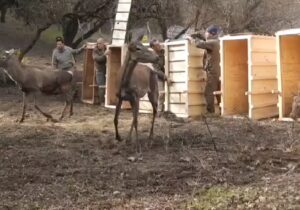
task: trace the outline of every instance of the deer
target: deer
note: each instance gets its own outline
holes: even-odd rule
[[[114,119],[115,133],[116,140],[122,141],[118,129],[118,121],[123,101],[129,101],[132,110],[133,118],[127,142],[131,141],[132,136],[133,128],[135,129],[136,149],[138,153],[142,154],[141,143],[138,136],[138,125],[139,103],[141,98],[147,94],[153,110],[153,113],[150,132],[149,135],[149,139],[152,140],[153,136],[154,124],[157,113],[158,99],[159,95],[158,82],[157,72],[149,64],[158,62],[159,58],[154,52],[150,50],[140,42],[142,35],[139,39],[129,42],[127,51],[123,65],[121,67],[121,76],[118,89],[117,96],[118,101],[116,106]]]
[[[12,50],[6,51],[0,50],[0,67],[19,87],[23,94],[23,101],[21,118],[17,120],[19,123],[23,123],[25,119],[27,104],[28,106],[28,97],[32,95],[34,100],[34,105],[35,109],[41,113],[47,120],[55,123],[61,121],[65,117],[68,106],[69,108],[69,116],[73,115],[74,82],[74,76],[75,72],[58,70],[44,71],[36,67],[32,66],[27,66],[20,63],[14,49],[10,49]],[[61,114],[61,115],[58,121],[49,114],[45,112],[37,105],[36,101],[36,97],[39,92],[46,95],[58,95],[62,94],[65,98],[65,105]]]

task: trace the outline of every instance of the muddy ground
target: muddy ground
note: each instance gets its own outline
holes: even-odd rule
[[[170,117],[158,119],[155,124],[155,135],[153,147],[148,149],[143,145],[143,160],[133,160],[136,155],[134,146],[114,141],[113,111],[99,106],[93,106],[76,103],[74,116],[56,124],[48,122],[32,108],[29,109],[25,124],[19,124],[15,122],[20,114],[21,94],[16,88],[0,88],[0,209],[300,209],[300,170],[299,165],[300,153],[299,136],[300,126],[296,124],[294,130],[291,123],[284,123],[273,120],[254,122],[242,118],[234,119],[211,118],[207,120],[218,148],[219,152],[215,151],[208,131],[204,122],[183,120]],[[57,117],[62,109],[63,103],[59,97],[42,97],[39,101],[40,106]],[[141,115],[139,123],[140,137],[144,143],[148,141],[147,137],[150,124],[150,115]],[[131,119],[131,113],[125,110],[121,116],[120,128],[122,137],[127,136]]]

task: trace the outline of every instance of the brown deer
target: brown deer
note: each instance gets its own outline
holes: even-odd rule
[[[133,115],[133,119],[130,131],[128,140],[131,141],[132,133],[134,127],[135,130],[137,151],[141,152],[141,145],[140,141],[138,137],[138,123],[139,103],[141,98],[148,94],[148,97],[153,109],[152,125],[151,126],[149,138],[152,139],[155,119],[157,112],[158,98],[159,94],[157,73],[152,69],[148,66],[140,63],[154,63],[158,62],[158,57],[155,53],[151,51],[138,40],[128,43],[128,50],[123,64],[121,68],[121,72],[123,72],[120,84],[119,91],[117,95],[118,101],[115,112],[115,116],[114,120],[116,139],[121,142],[121,138],[118,131],[118,120],[121,109],[122,101],[129,101],[132,109]]]
[[[13,49],[9,51],[0,51],[0,69],[2,68],[7,75],[17,84],[23,93],[23,105],[22,114],[19,122],[22,123],[25,119],[26,110],[28,102],[27,99],[29,95],[33,95],[34,99],[34,106],[41,114],[47,118],[47,121],[58,122],[58,120],[54,119],[51,115],[41,110],[36,103],[36,94],[40,92],[47,95],[54,95],[63,94],[65,97],[65,105],[59,120],[62,120],[65,116],[68,106],[69,108],[69,113],[70,117],[73,113],[74,81],[74,72],[69,72],[57,70],[48,71],[44,71],[35,67],[27,66],[23,65],[19,62],[18,58],[15,54],[15,52]]]

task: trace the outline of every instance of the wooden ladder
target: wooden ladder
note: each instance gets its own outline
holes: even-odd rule
[[[125,44],[126,35],[127,33],[128,21],[129,19],[132,2],[132,0],[119,0],[117,10],[114,26],[112,40],[112,45],[121,45]]]

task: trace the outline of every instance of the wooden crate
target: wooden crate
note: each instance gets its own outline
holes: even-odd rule
[[[250,119],[260,119],[272,117],[278,115],[278,109],[277,105],[278,101],[278,89],[276,71],[276,38],[274,37],[250,35],[241,35],[239,36],[226,36],[221,38],[221,47],[220,51],[221,55],[221,94],[222,92],[221,112],[222,116],[246,114]]]
[[[98,88],[97,84],[96,83],[96,73],[94,67],[94,61],[92,56],[93,50],[96,45],[96,43],[88,43],[85,51],[84,58],[84,68],[83,72],[82,91],[82,102],[90,104],[95,104],[99,103]]]
[[[166,110],[174,114],[178,117],[185,117],[183,118],[192,117],[198,117],[206,113],[206,102],[204,96],[204,91],[206,83],[206,74],[203,70],[203,60],[204,50],[197,48],[186,40],[181,41],[175,41],[166,43],[165,47],[166,55],[166,73],[174,82],[170,87],[166,85],[165,89],[166,93],[165,106]]]
[[[117,94],[119,88],[119,84],[121,79],[122,73],[121,65],[123,64],[126,54],[127,49],[126,45],[109,45],[108,48],[111,52],[107,60],[107,66],[106,87],[106,94],[105,107],[110,108],[115,108],[117,104],[118,101]],[[130,107],[129,103],[124,101],[122,107],[124,109],[129,109]]]
[[[292,109],[293,96],[297,94],[300,90],[300,35],[300,29],[292,29],[290,30],[280,31],[276,33],[278,62],[277,69],[278,85],[280,93],[278,97],[279,103],[278,102],[279,110],[279,118],[282,120],[290,120],[289,115]]]

